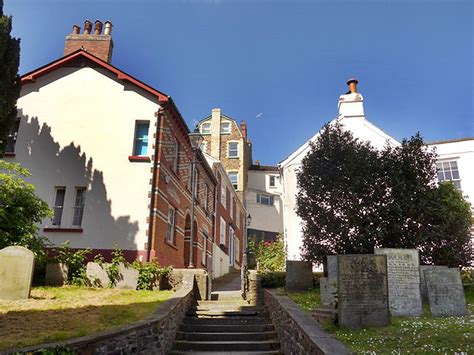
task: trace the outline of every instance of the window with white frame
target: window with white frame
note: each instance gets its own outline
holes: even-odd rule
[[[172,168],[176,173],[178,170],[179,152],[179,144],[176,138],[173,138],[173,155]]]
[[[75,201],[73,211],[73,218],[72,225],[75,226],[81,226],[82,224],[83,214],[85,202],[86,188],[84,187],[76,187],[75,196]]]
[[[237,225],[239,229],[241,229],[240,222],[240,212],[237,207],[236,205],[236,225]]]
[[[20,124],[20,120],[18,117],[13,124],[13,125],[7,137],[5,149],[5,153],[14,153]]]
[[[231,123],[229,122],[222,122],[220,128],[220,133],[223,134],[229,134],[231,131]]]
[[[64,205],[66,189],[65,187],[56,187],[55,190],[55,195],[54,208],[53,206],[54,213],[52,221],[52,224],[56,226],[60,226],[61,225],[63,209],[64,209]]]
[[[233,214],[234,210],[233,206],[234,202],[232,194],[230,196],[230,208],[229,206],[230,214],[231,218],[234,219]]]
[[[264,205],[271,206],[274,204],[274,197],[270,195],[262,194],[257,193],[256,200],[257,203],[260,204]]]
[[[202,254],[201,263],[204,265],[206,265],[207,253],[207,238],[205,234],[203,232],[202,243]]]
[[[207,123],[202,123],[201,126],[201,134],[211,134],[211,123],[209,122],[205,122]]]
[[[445,160],[436,162],[438,180],[439,182],[448,181],[452,181],[457,189],[461,190],[461,181],[458,166],[456,160]]]
[[[274,175],[270,175],[269,178],[269,187],[273,188],[276,187],[276,176]]]
[[[168,224],[166,240],[171,244],[175,244],[175,239],[176,219],[176,210],[172,207],[170,205],[168,213]]]
[[[225,185],[221,181],[221,203],[224,207],[224,208],[228,207],[226,205],[226,201],[227,189]]]
[[[238,179],[239,177],[238,172],[228,172],[228,176],[231,183],[235,190],[239,189],[238,188]]]
[[[234,248],[234,252],[235,258],[234,256],[235,261],[239,262],[240,264],[240,240],[236,237],[235,236]]]
[[[229,142],[228,145],[228,158],[238,158],[239,156],[239,143],[237,142]]]
[[[220,222],[220,231],[219,236],[220,234],[219,244],[226,245],[226,223],[223,217],[221,217]]]

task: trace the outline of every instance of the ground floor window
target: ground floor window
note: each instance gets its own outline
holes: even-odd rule
[[[52,220],[52,224],[56,226],[60,226],[62,221],[62,217],[64,206],[65,197],[66,189],[65,187],[56,187],[55,190],[55,198],[53,210],[54,210],[54,215]]]
[[[74,207],[73,216],[73,221],[72,225],[75,226],[81,226],[83,217],[83,214],[85,202],[86,187],[76,187],[75,203]]]

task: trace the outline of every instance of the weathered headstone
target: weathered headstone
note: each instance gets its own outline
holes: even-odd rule
[[[289,290],[296,290],[294,291],[303,290],[307,290],[313,288],[313,278],[312,267],[311,263],[303,261],[294,261],[286,260],[286,288]]]
[[[448,268],[447,266],[435,265],[420,265],[420,292],[423,305],[424,304],[429,304],[428,293],[424,272],[425,270],[432,269],[442,268],[446,269]]]
[[[337,280],[321,277],[320,279],[319,277],[321,305],[328,307],[333,308],[336,306],[337,289]]]
[[[433,316],[463,316],[468,314],[467,306],[459,269],[455,268],[432,268],[424,271],[428,294],[430,309]]]
[[[63,286],[68,278],[68,266],[62,263],[46,263],[45,280],[45,284],[51,286]]]
[[[122,263],[118,265],[119,271],[119,277],[116,283],[115,287],[118,289],[127,289],[136,290],[138,282],[139,271],[131,267],[132,266],[128,267]]]
[[[88,262],[86,268],[86,273],[87,277],[92,285],[96,287],[108,287],[110,282],[110,280],[105,268],[105,265],[103,268],[100,264],[93,262]]]
[[[338,255],[338,317],[340,326],[356,329],[373,326],[384,326],[389,324],[390,320],[388,300],[387,263],[385,255],[371,255],[361,254],[359,255]]]
[[[19,246],[10,246],[0,250],[0,299],[8,299],[10,300],[25,299],[29,298],[30,293],[34,267],[34,254],[26,248]]]
[[[420,291],[419,258],[418,250],[414,249],[403,249],[382,248],[373,250],[375,255],[386,255],[387,259],[388,286],[389,296],[389,307],[390,311],[393,316],[418,316],[422,314],[422,305]]]
[[[328,255],[327,258],[327,264],[328,278],[331,279],[336,279],[337,281],[337,255]]]

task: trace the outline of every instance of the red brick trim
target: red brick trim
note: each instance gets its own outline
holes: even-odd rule
[[[174,249],[179,250],[179,248],[175,245],[171,243],[167,240],[165,238],[165,244],[170,247]]]
[[[81,228],[59,228],[51,227],[47,227],[42,230],[45,232],[56,232],[73,233],[83,233],[83,229]]]
[[[15,157],[16,155],[15,153],[11,152],[5,152],[4,155],[4,157]]]
[[[131,162],[151,162],[151,161],[150,157],[146,156],[129,156],[128,159]]]

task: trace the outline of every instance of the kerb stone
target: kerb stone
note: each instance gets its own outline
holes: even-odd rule
[[[10,246],[0,250],[0,299],[16,300],[29,298],[33,276],[34,264],[34,254],[26,248],[19,246]]]
[[[417,249],[403,249],[381,248],[373,250],[375,255],[386,255],[387,259],[388,286],[389,296],[389,307],[390,311],[393,316],[418,316],[422,314],[422,306],[420,290],[419,259],[419,254]]]

